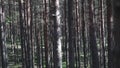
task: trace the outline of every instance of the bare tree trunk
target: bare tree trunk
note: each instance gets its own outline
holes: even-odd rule
[[[5,17],[4,4],[3,6],[4,2],[5,1],[1,0],[0,14],[0,47],[1,57],[1,61],[0,62],[2,62],[2,68],[7,68],[7,53],[6,49],[7,51],[6,44],[6,37],[5,34],[6,36],[5,31],[5,27],[6,29],[5,24]]]
[[[54,31],[54,35],[53,38],[54,36],[53,44],[53,48],[54,52],[53,50],[53,56],[54,68],[62,68],[62,47],[61,38],[62,40],[61,26],[62,22],[61,24],[61,12],[60,8],[61,10],[60,0],[52,0],[52,2],[53,8],[50,9],[53,9],[52,15],[53,17],[52,16],[53,20]]]
[[[68,39],[69,37],[69,68],[74,68],[75,66],[75,54],[74,56],[75,51],[74,44],[74,40],[73,42],[74,38],[73,40],[74,36],[73,38],[74,33],[72,32],[74,28],[73,27],[73,22],[74,24],[73,20],[73,16],[74,18],[73,13],[73,2],[75,1],[71,0],[68,0],[68,27],[69,31],[68,29],[69,35]]]
[[[93,21],[93,16],[92,3],[93,0],[88,0],[88,5],[89,3],[88,7],[89,5],[89,41],[91,53],[92,59],[92,68],[99,68],[99,65],[98,52],[96,40],[95,33],[95,29]]]
[[[22,58],[21,57],[22,61],[22,68],[26,68],[25,59],[25,49],[24,46],[25,48],[24,40],[25,42],[24,37],[24,33],[25,35],[24,30],[24,23],[23,25],[24,21],[24,14],[23,5],[23,1],[21,0],[19,0],[19,12],[20,24],[20,38],[21,48],[22,54],[21,52]]]
[[[105,52],[105,47],[104,42],[105,44],[104,39],[104,33],[105,33],[104,29],[105,31],[104,27],[103,14],[103,0],[100,0],[100,38],[101,42],[100,40],[101,48],[101,53],[102,51],[101,55],[102,53],[101,57],[100,61],[101,59],[101,66],[100,64],[101,68],[106,68],[106,60],[105,56],[106,50]]]
[[[32,24],[33,26],[32,19],[32,15],[31,11],[32,13],[31,8],[32,8],[31,5],[31,0],[25,0],[26,10],[25,8],[26,13],[25,13],[26,27],[26,38],[27,36],[26,42],[27,46],[26,44],[27,48],[27,54],[26,52],[27,56],[26,58],[27,60],[27,66],[28,64],[27,68],[34,68],[33,59],[33,50],[32,37]]]
[[[113,60],[113,64],[112,62],[113,66],[112,68],[120,68],[120,0],[112,0],[113,10],[113,30],[114,44],[115,44],[113,48],[112,53],[113,57],[112,55]]]
[[[81,16],[82,28],[82,38],[83,46],[84,58],[84,68],[87,68],[86,63],[87,65],[86,58],[86,42],[85,31],[85,27],[84,14],[84,5],[85,1],[83,0],[81,2]]]
[[[45,52],[45,62],[46,68],[49,68],[50,66],[50,62],[49,64],[50,58],[48,57],[50,57],[49,53],[49,49],[48,38],[48,5],[47,7],[48,3],[48,0],[44,0],[44,18],[43,16],[44,20],[44,24],[45,22],[44,27],[44,38]]]
[[[111,1],[112,0],[106,0],[107,10],[107,30],[108,34],[107,32],[107,37],[108,51],[108,68],[112,68],[112,54],[111,50],[112,46],[111,48],[111,43],[112,39],[111,41],[112,37],[111,33],[112,35],[111,27],[111,23],[112,11],[111,6],[112,8]]]

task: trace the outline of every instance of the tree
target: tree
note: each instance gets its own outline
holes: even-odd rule
[[[88,67],[86,65],[86,43],[85,30],[85,26],[84,13],[84,7],[85,1],[83,0],[81,0],[81,15],[82,19],[81,17],[82,27],[82,36],[83,46],[84,58],[84,68]]]
[[[120,63],[119,59],[120,48],[119,44],[120,40],[119,37],[120,32],[119,28],[120,26],[119,21],[120,17],[119,10],[120,12],[119,4],[119,0],[115,0],[111,2],[111,0],[0,0],[0,54],[0,63],[2,67],[0,68],[7,68],[5,67],[15,68],[13,67],[20,68],[18,67],[27,68],[45,68],[78,68],[119,68],[119,63]],[[112,13],[113,15],[113,20],[114,18],[113,24],[111,21]],[[116,43],[113,45],[111,44]]]
[[[7,68],[7,57],[6,46],[5,41],[6,43],[6,38],[5,29],[6,31],[5,26],[5,17],[4,4],[3,6],[4,2],[5,1],[1,0],[0,14],[0,53],[1,51],[0,55],[1,53],[1,58],[2,68]]]
[[[112,50],[112,59],[113,57],[112,61],[113,67],[111,68],[120,68],[120,53],[119,55],[120,51],[120,12],[119,14],[120,10],[120,1],[118,0],[112,0],[113,14],[113,34],[114,42],[114,46]]]
[[[44,38],[45,50],[45,63],[46,61],[45,65],[46,63],[46,68],[49,68],[50,67],[49,58],[50,57],[49,54],[49,48],[48,44],[49,46],[48,41],[48,12],[47,14],[48,10],[47,7],[48,9],[47,3],[48,5],[48,0],[44,0],[44,7],[45,9],[44,14],[43,18],[44,16],[44,24],[45,22],[44,27]]]
[[[24,26],[23,28],[24,24],[23,26],[24,18],[23,12],[24,14],[23,10],[20,9],[23,9],[23,1],[21,0],[19,0],[19,12],[20,24],[20,38],[21,48],[22,54],[21,52],[22,57],[21,55],[22,59],[22,68],[25,68],[26,67],[25,60],[25,49],[24,51],[25,47],[24,40],[25,42],[24,37]]]
[[[53,26],[54,30],[54,35],[53,33],[54,37],[53,35],[54,38],[53,43],[53,56],[54,68],[62,68],[62,45],[61,40],[62,38],[61,27],[62,29],[61,24],[62,24],[61,21],[61,12],[60,7],[61,9],[60,0],[52,0],[51,3],[51,4],[53,8],[50,8],[54,10],[51,12],[52,14],[53,25],[54,27]]]
[[[109,0],[106,0],[107,10],[107,36],[108,50],[108,68],[112,68],[112,55],[111,48],[112,50],[111,43],[112,39],[111,41],[112,38],[111,33],[112,35],[111,26],[111,22],[112,24],[111,19],[112,15],[112,11],[111,6],[112,8],[111,2],[113,1]]]
[[[91,52],[92,62],[92,68],[99,68],[99,65],[98,52],[96,40],[95,33],[95,29],[93,21],[93,15],[92,4],[92,0],[88,0],[89,12],[89,43]]]
[[[72,31],[73,31],[74,27],[73,26],[74,21],[73,23],[73,2],[75,1],[71,0],[68,0],[68,20],[67,18],[68,22],[68,29],[69,37],[68,35],[69,43],[68,41],[69,47],[69,68],[74,68],[75,66],[75,59],[74,52],[75,54],[74,44],[74,40],[73,42],[74,38],[73,35],[74,35]]]

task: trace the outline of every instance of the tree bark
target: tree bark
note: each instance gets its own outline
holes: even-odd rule
[[[53,10],[52,15],[54,30],[54,34],[53,38],[54,36],[53,45],[53,56],[54,68],[62,68],[62,47],[61,38],[62,40],[61,26],[62,22],[61,24],[61,11],[60,7],[61,9],[60,0],[52,0],[53,9],[52,7]]]

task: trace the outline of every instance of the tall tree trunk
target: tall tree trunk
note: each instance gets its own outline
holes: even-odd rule
[[[113,48],[112,53],[113,57],[112,55],[113,60],[113,64],[112,62],[113,66],[112,68],[120,68],[120,0],[112,0],[113,10],[113,30],[114,44],[115,44]]]
[[[82,38],[83,46],[84,58],[84,68],[87,68],[86,63],[87,65],[86,58],[86,42],[85,31],[85,27],[84,14],[84,5],[85,1],[83,0],[81,0],[81,16],[82,28]]]
[[[61,26],[62,22],[61,24],[61,11],[60,13],[61,9],[60,11],[61,5],[60,4],[60,0],[52,0],[53,9],[54,9],[52,13],[53,18],[54,30],[54,37],[53,35],[54,39],[53,44],[53,48],[54,52],[53,50],[53,56],[54,68],[62,68],[62,47],[61,38],[62,40]]]
[[[38,14],[37,9],[38,8],[34,7],[34,11],[35,11],[34,15],[35,21],[34,20],[35,24],[35,30],[34,28],[35,32],[36,44],[37,49],[36,47],[37,59],[37,68],[42,68],[42,66],[41,59],[42,61],[41,57],[41,53],[40,40],[41,40],[40,37],[41,34],[39,28],[39,24],[37,22],[37,15],[38,17],[37,12]]]
[[[101,62],[101,68],[106,68],[106,60],[105,56],[106,50],[105,52],[105,47],[104,42],[105,44],[104,39],[105,41],[104,36],[105,36],[104,33],[105,33],[104,29],[105,31],[104,27],[104,23],[103,19],[104,21],[103,16],[103,0],[100,0],[100,39],[101,41],[100,42],[101,46],[100,44],[101,48],[101,53],[102,51],[101,56],[101,60],[100,58]]]
[[[32,15],[31,11],[32,13],[31,8],[32,8],[31,5],[31,0],[25,0],[26,10],[25,8],[26,13],[25,13],[26,27],[26,38],[27,36],[26,42],[27,46],[26,44],[27,48],[27,58],[26,56],[27,62],[27,66],[28,64],[27,68],[34,68],[33,59],[33,49],[32,45],[33,47],[32,40],[32,24],[33,26],[32,21]]]
[[[48,12],[47,7],[48,9],[47,3],[48,5],[48,0],[44,0],[44,11],[45,9],[44,14],[44,24],[45,22],[44,27],[44,39],[45,51],[45,62],[46,68],[49,68],[50,66],[49,59],[50,61],[49,56],[50,58],[49,53],[49,48],[48,44],[49,46],[48,41]]]
[[[111,6],[112,8],[111,1],[112,0],[106,0],[107,10],[107,37],[108,51],[108,68],[112,68],[112,54],[111,50],[112,46],[111,48],[111,43],[112,39],[111,41],[112,38],[111,33],[112,35],[111,27],[111,23],[112,11]]]
[[[2,68],[7,68],[7,56],[6,49],[7,49],[5,44],[6,42],[5,43],[6,39],[5,34],[6,36],[5,31],[5,17],[4,4],[3,6],[4,2],[5,1],[1,0],[0,13],[0,47],[1,57],[1,61],[0,62],[2,62]]]
[[[22,68],[26,68],[25,59],[25,49],[24,46],[25,48],[24,40],[25,42],[24,37],[25,33],[24,32],[24,23],[23,25],[24,21],[24,11],[22,10],[23,8],[23,0],[19,0],[19,12],[20,24],[20,37],[21,49],[22,53],[21,51],[22,61]]]
[[[93,21],[93,15],[92,4],[92,0],[88,0],[88,5],[89,3],[88,7],[89,5],[89,43],[91,52],[92,60],[92,68],[99,68],[99,65],[98,52],[96,40],[95,33],[95,29]]]
[[[69,31],[68,29],[69,35],[69,68],[74,68],[75,66],[75,58],[74,54],[75,52],[74,43],[73,39],[74,41],[73,36],[74,35],[73,30],[74,29],[73,26],[74,22],[73,21],[73,16],[74,18],[73,13],[73,2],[75,1],[71,0],[68,0],[68,27]]]

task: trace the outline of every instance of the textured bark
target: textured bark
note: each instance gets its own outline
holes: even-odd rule
[[[25,8],[26,6],[25,12],[25,16],[26,30],[26,35],[27,39],[26,37],[26,42],[27,46],[26,44],[27,48],[27,54],[26,52],[27,56],[26,58],[27,60],[26,64],[27,62],[27,68],[34,68],[33,59],[33,49],[32,36],[32,24],[33,26],[32,21],[32,15],[31,11],[32,13],[31,8],[32,8],[31,4],[31,0],[25,0]]]
[[[60,0],[52,0],[53,9],[54,9],[52,14],[53,18],[54,30],[54,34],[53,38],[54,36],[53,47],[53,56],[54,68],[62,68],[62,45],[61,41],[62,37],[61,28],[61,14],[60,10],[61,6],[60,4]]]

